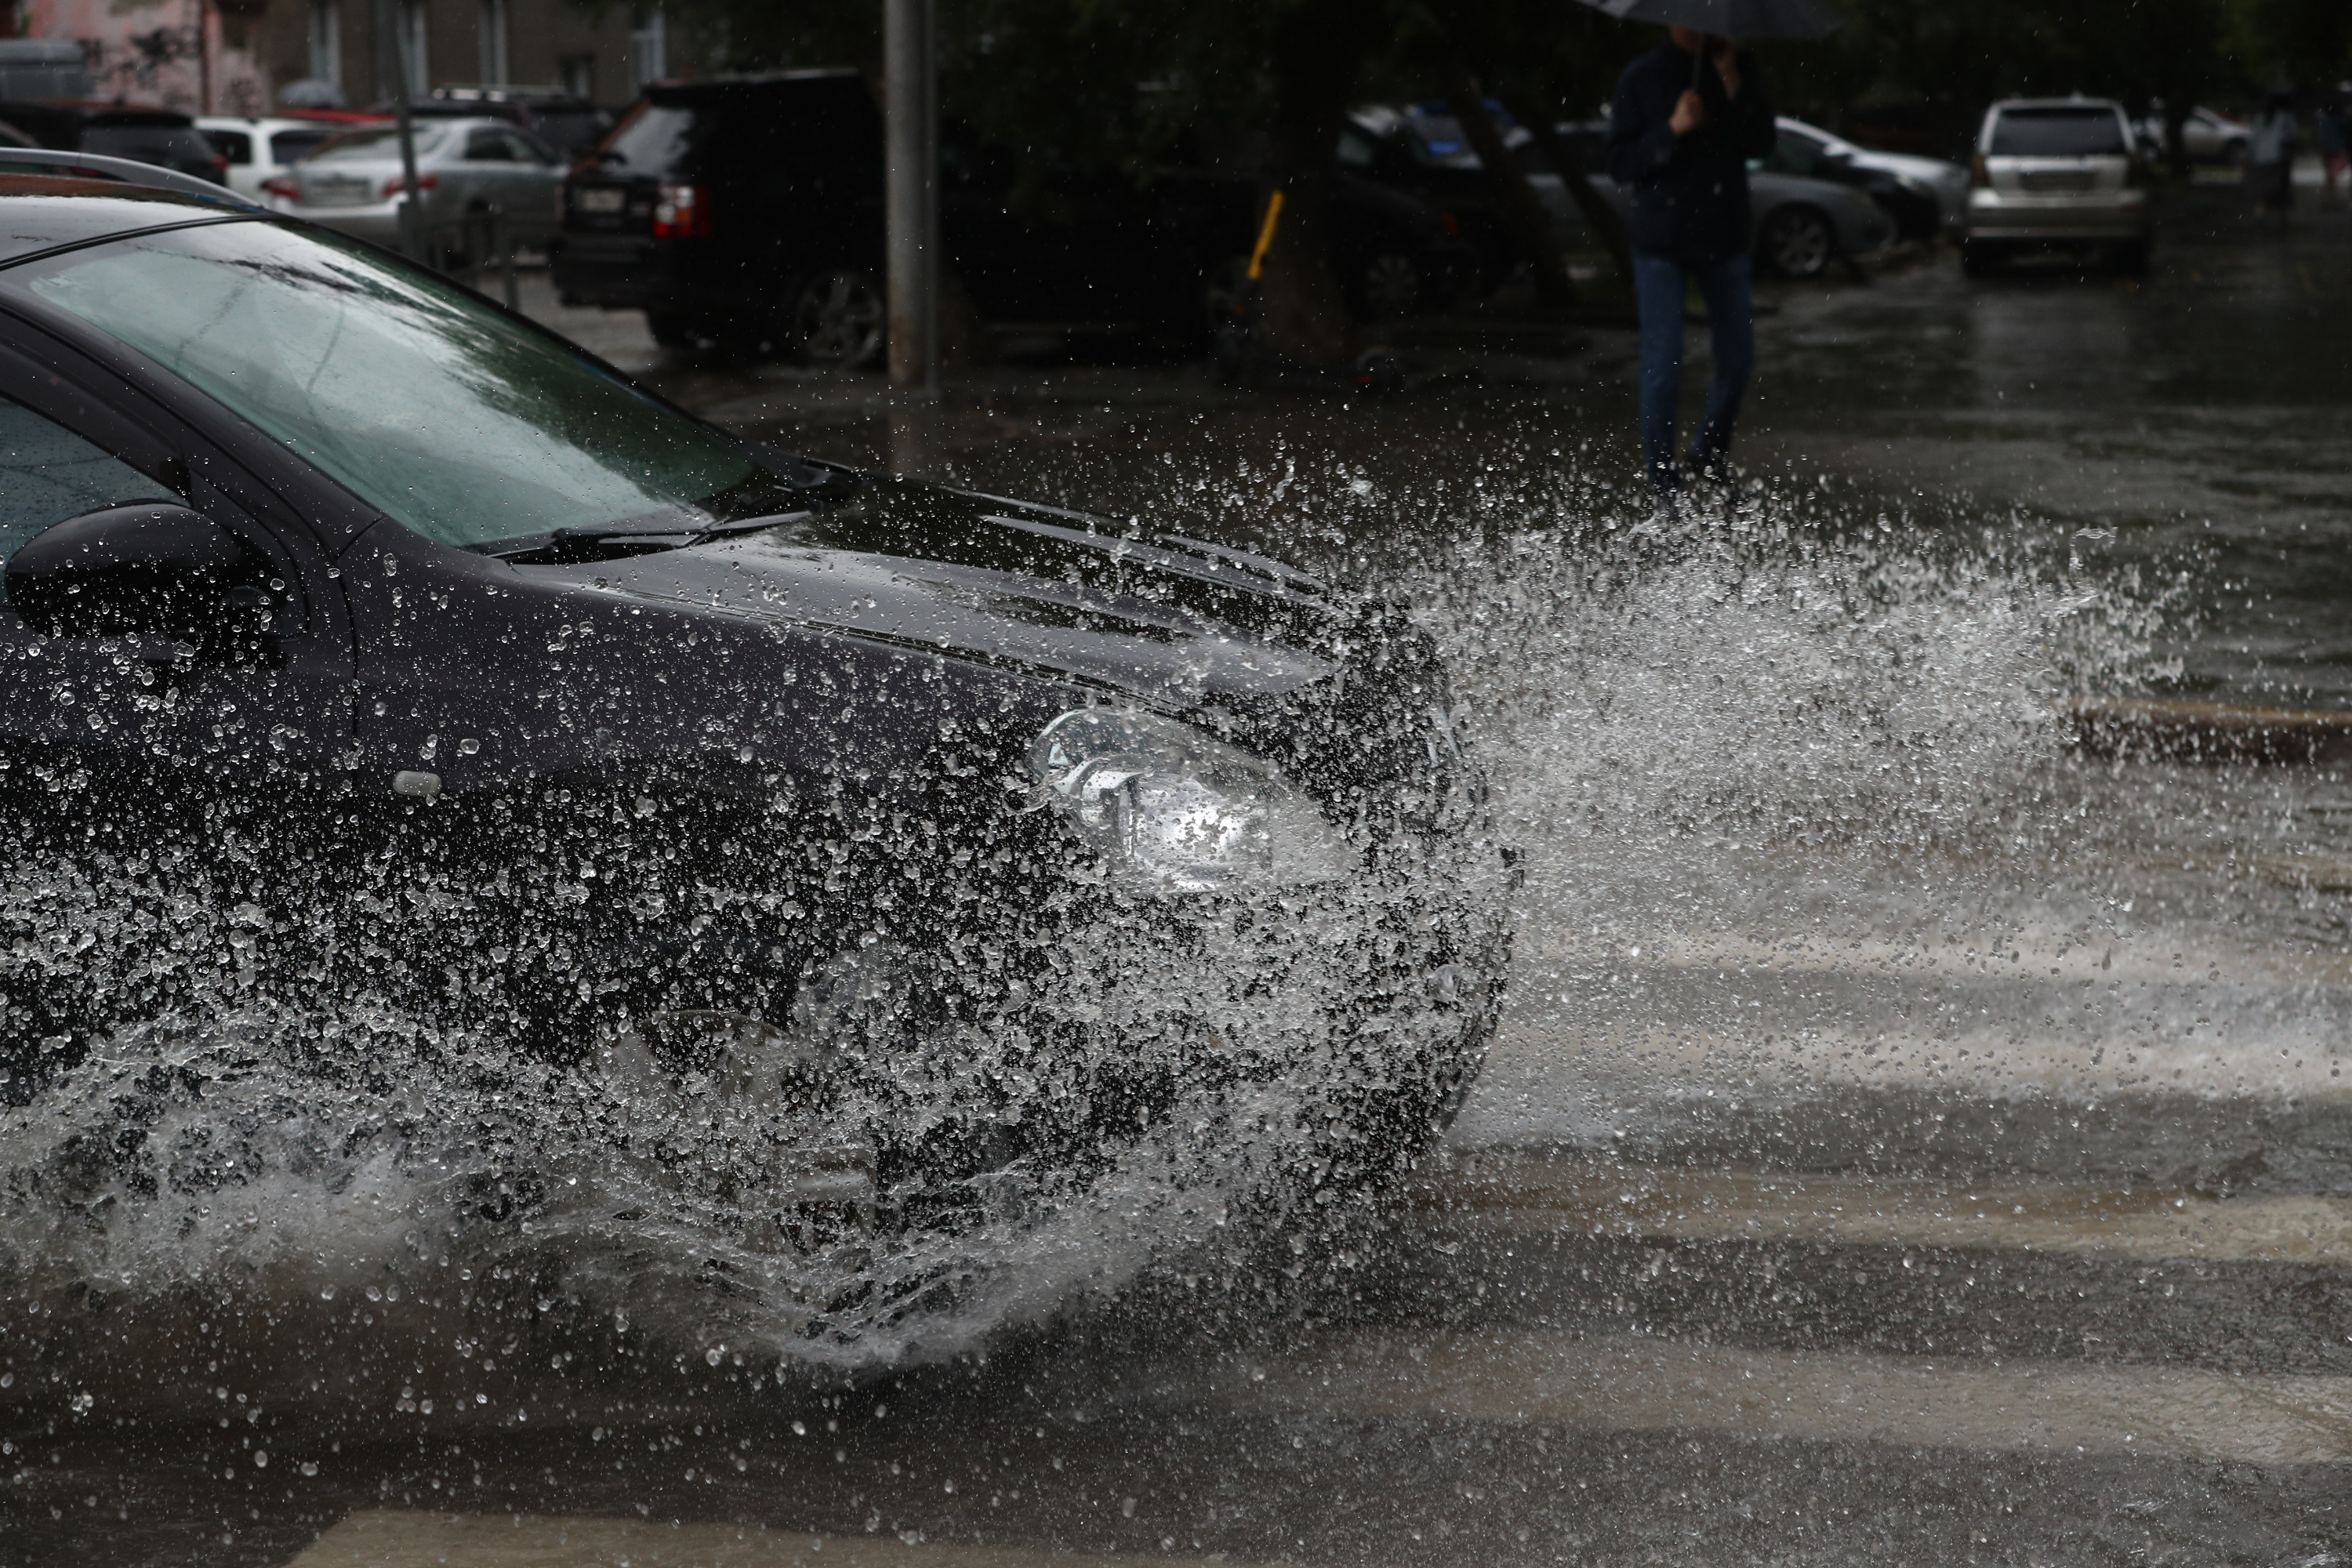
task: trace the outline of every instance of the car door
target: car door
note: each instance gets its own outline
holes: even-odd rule
[[[520,131],[509,129],[504,132],[511,163],[512,196],[507,207],[518,240],[534,247],[542,246],[554,231],[560,216],[558,201],[564,173],[564,163],[554,150]]]
[[[16,347],[0,346],[0,550],[10,559],[57,525],[131,501],[187,505],[226,530],[255,565],[243,605],[267,625],[261,638],[236,654],[208,652],[163,633],[130,626],[106,636],[45,635],[11,603],[0,611],[0,751],[16,777],[82,776],[102,815],[142,814],[160,802],[196,802],[223,791],[249,798],[312,792],[346,760],[352,732],[351,640],[339,587],[322,551],[280,500],[155,405],[46,342],[37,357]]]

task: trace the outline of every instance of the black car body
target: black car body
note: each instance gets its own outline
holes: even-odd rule
[[[124,158],[226,184],[227,163],[188,115],[173,110],[92,101],[45,100],[0,102],[0,120],[18,129],[42,147]]]
[[[558,290],[569,301],[644,310],[664,343],[764,345],[821,360],[869,363],[882,342],[882,121],[866,82],[854,72],[817,71],[652,87],[566,184],[562,235],[551,258]],[[982,319],[992,323],[1078,325],[1197,339],[1211,327],[1256,235],[1262,196],[1255,181],[1208,167],[1166,166],[1145,186],[1115,171],[1068,170],[1024,182],[1012,155],[951,126],[942,142],[940,212],[945,258]],[[1410,304],[1440,302],[1475,275],[1475,257],[1424,204],[1358,179],[1341,178],[1333,201],[1334,263],[1352,281],[1376,261],[1395,273],[1400,257],[1416,282]]]
[[[126,1214],[176,1184],[307,1170],[364,1144],[455,1185],[447,1234],[519,1224],[560,1276],[669,1225],[789,1282],[797,1335],[847,1345],[948,1299],[1041,1311],[1072,1280],[1131,1273],[1142,1253],[973,1242],[1103,1224],[1195,1241],[1247,1210],[1282,1211],[1378,1185],[1457,1105],[1494,1022],[1504,955],[1501,875],[1431,642],[1398,612],[1245,552],[1067,511],[856,473],[775,453],[694,420],[523,318],[356,240],[162,194],[0,176],[0,805],[10,866],[0,916],[0,1153],[31,1136],[5,1106],[83,1105],[97,1121],[26,1181],[115,1193]],[[263,1077],[265,1110],[211,1113]],[[171,1045],[225,1018],[227,1045]]]

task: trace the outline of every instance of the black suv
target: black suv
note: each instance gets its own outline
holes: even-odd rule
[[[118,157],[148,163],[226,184],[228,163],[187,114],[167,110],[74,100],[0,101],[0,121],[19,129],[41,147]]]
[[[562,237],[552,254],[556,287],[567,302],[645,310],[656,340],[674,348],[719,343],[856,365],[878,358],[885,327],[882,118],[866,84],[856,73],[826,71],[651,88],[566,184]],[[941,227],[946,259],[982,319],[992,323],[1085,324],[1198,341],[1229,307],[1237,264],[1255,238],[1260,196],[1253,180],[1203,166],[1167,166],[1145,187],[1112,171],[1057,170],[1025,183],[1010,153],[950,127],[941,145]],[[1444,301],[1477,275],[1477,256],[1417,198],[1342,174],[1334,191],[1334,260],[1362,312],[1377,316]],[[1390,279],[1385,293],[1351,287],[1368,274]],[[1408,273],[1413,287],[1401,293],[1393,279]]]

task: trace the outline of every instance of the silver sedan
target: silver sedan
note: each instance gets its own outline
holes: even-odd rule
[[[441,266],[469,258],[488,237],[494,214],[519,248],[541,247],[556,230],[564,162],[551,148],[509,122],[487,118],[417,121],[413,130],[428,260]],[[388,126],[352,131],[330,140],[264,187],[278,209],[360,238],[395,248],[399,244],[404,182],[397,132]]]

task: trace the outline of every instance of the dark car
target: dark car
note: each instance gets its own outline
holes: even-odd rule
[[[412,100],[412,115],[423,117],[471,117],[504,119],[529,131],[545,142],[575,158],[593,149],[614,124],[612,111],[559,88],[508,86],[442,86]],[[391,112],[388,104],[379,112]]]
[[[893,479],[788,456],[701,423],[528,320],[359,240],[170,195],[0,176],[0,826],[11,868],[0,914],[0,1097],[75,1133],[30,1181],[71,1187],[101,1229],[211,1183],[323,1182],[379,1153],[440,1247],[491,1226],[501,1267],[551,1300],[684,1235],[700,1289],[772,1292],[806,1339],[835,1347],[929,1311],[1029,1313],[1254,1215],[1299,1225],[1402,1169],[1458,1102],[1495,1021],[1507,897],[1433,643],[1399,610],[1242,551],[1067,510]],[[7,1177],[38,1138],[17,1118]]]
[[[1894,221],[1898,237],[1906,240],[1933,240],[1942,229],[1945,213],[1935,191],[1921,182],[1862,162],[1824,146],[1819,136],[1784,123],[1780,127],[1773,151],[1751,165],[1755,169],[1847,185],[1868,195]]]
[[[562,235],[551,256],[556,286],[567,301],[645,310],[656,340],[673,346],[723,344],[855,364],[878,358],[884,331],[882,121],[867,84],[856,73],[824,71],[654,87],[566,183]],[[1196,340],[1206,332],[1255,236],[1261,199],[1255,182],[1212,168],[1169,165],[1143,186],[1115,170],[1055,169],[1027,179],[1012,153],[950,126],[942,144],[940,211],[945,259],[982,319],[994,323],[1078,324]],[[1360,308],[1377,315],[1444,299],[1475,270],[1475,258],[1430,210],[1409,196],[1343,178],[1333,200],[1334,259]]]
[[[227,183],[227,161],[186,113],[93,101],[44,100],[0,102],[0,120],[18,129],[41,147],[112,156],[147,163],[224,184]]]

